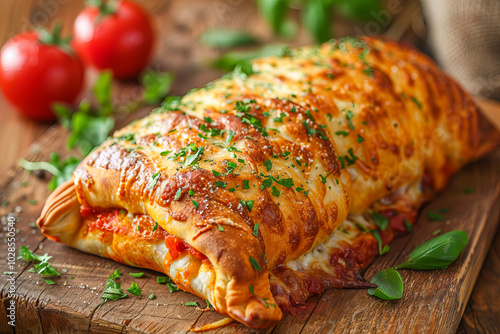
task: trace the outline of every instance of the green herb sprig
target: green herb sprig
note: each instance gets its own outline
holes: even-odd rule
[[[447,268],[451,263],[455,261],[462,252],[468,243],[469,237],[466,232],[460,230],[456,230],[438,236],[423,243],[416,247],[410,254],[408,260],[396,266],[396,269],[401,269],[405,268],[410,269],[424,270],[441,269]]]

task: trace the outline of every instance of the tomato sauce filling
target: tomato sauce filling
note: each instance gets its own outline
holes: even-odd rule
[[[116,208],[110,209],[97,208],[81,206],[80,210],[82,217],[89,220],[88,231],[98,230],[107,232],[133,236],[152,242],[157,242],[163,239],[169,252],[170,261],[173,261],[178,258],[180,253],[184,251],[188,252],[193,256],[203,261],[207,259],[207,257],[183,240],[175,236],[171,235],[155,222],[148,215],[135,215],[131,224],[121,223],[128,216],[125,210]]]

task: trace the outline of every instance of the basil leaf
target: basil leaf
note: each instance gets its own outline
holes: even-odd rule
[[[144,93],[143,98],[146,103],[156,105],[160,103],[166,96],[169,92],[171,88],[174,77],[172,73],[166,72],[155,72],[151,70],[146,70],[142,75],[141,81],[143,86],[145,90]]]
[[[109,116],[95,116],[82,111],[78,111],[72,116],[71,125],[72,130],[67,143],[68,147],[71,149],[78,146],[82,155],[87,155],[97,146],[103,143],[107,138],[109,133],[114,126],[115,123],[113,118]]]
[[[259,11],[262,16],[267,22],[271,27],[274,33],[279,34],[283,34],[285,29],[283,27],[288,10],[288,0],[258,0],[257,4]]]
[[[216,48],[232,47],[246,45],[250,45],[255,44],[258,42],[257,38],[248,32],[239,30],[221,29],[213,29],[205,31],[201,36],[200,41],[205,45]]]
[[[448,267],[452,262],[456,260],[466,246],[469,240],[468,234],[465,232],[460,230],[456,230],[441,235],[435,238],[429,240],[417,246],[410,254],[408,260],[395,267],[398,269],[404,268],[421,270],[444,269]]]
[[[44,279],[46,283],[48,283],[50,285],[55,285],[56,283],[52,280],[48,279]]]
[[[401,276],[394,268],[388,268],[377,273],[370,281],[370,283],[377,284],[377,288],[372,288],[368,289],[368,293],[381,299],[388,300],[392,300],[399,299],[403,296],[404,287]]]
[[[373,211],[371,216],[374,222],[382,231],[386,230],[390,223],[388,219],[383,215],[377,212]]]
[[[345,0],[343,1],[336,1],[336,5],[335,9],[343,16],[352,21],[363,22],[367,22],[374,19],[373,13],[380,13],[384,8],[379,0]]]
[[[307,30],[317,43],[322,43],[327,41],[332,38],[331,27],[332,18],[331,15],[331,7],[326,1],[322,0],[310,0],[304,3],[305,7],[302,18],[302,22]]]
[[[236,65],[243,62],[247,62],[253,59],[262,57],[271,56],[275,56],[280,55],[285,47],[285,45],[281,44],[273,44],[271,45],[267,45],[260,49],[248,51],[232,51],[224,54],[212,62],[211,66],[217,69],[225,71],[230,71],[234,69]]]
[[[111,115],[113,110],[111,101],[112,97],[111,91],[112,87],[113,75],[110,70],[105,70],[107,71],[100,72],[96,82],[93,87],[93,91],[97,100],[101,106],[100,115],[107,116]]]

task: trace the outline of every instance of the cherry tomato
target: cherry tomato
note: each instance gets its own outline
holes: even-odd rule
[[[79,94],[83,85],[84,77],[84,67],[79,59],[58,36],[50,35],[49,40],[41,39],[41,33],[35,32],[30,32],[17,35],[7,41],[0,52],[0,86],[6,98],[17,107],[22,114],[33,119],[45,121],[53,120],[56,118],[52,110],[53,102],[73,103]]]
[[[130,78],[138,75],[147,65],[152,54],[154,37],[153,27],[148,13],[138,5],[127,0],[123,0],[117,3],[110,1],[105,3],[97,1],[98,6],[94,5],[85,8],[79,15],[74,24],[74,33],[73,46],[85,63],[90,64],[99,69],[111,69],[115,77],[121,79]]]

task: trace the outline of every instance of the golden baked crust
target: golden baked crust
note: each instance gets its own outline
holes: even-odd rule
[[[209,299],[217,310],[253,328],[265,328],[280,321],[281,313],[270,291],[269,269],[290,263],[325,241],[345,220],[348,214],[360,214],[370,209],[382,210],[396,203],[412,213],[429,194],[442,189],[453,171],[490,150],[499,142],[498,134],[480,133],[481,118],[470,97],[429,59],[412,48],[372,38],[334,40],[319,47],[307,47],[287,52],[282,56],[259,59],[200,89],[191,91],[178,102],[173,102],[120,130],[84,160],[76,170],[72,181],[61,186],[47,202],[38,224],[45,235],[63,243],[126,263],[166,272],[184,289]],[[158,240],[148,240],[129,231],[138,218],[157,223],[169,241],[163,250]],[[190,276],[204,275],[201,283],[195,280],[182,281],[171,268],[178,261],[171,237],[183,244],[180,258],[196,265],[188,270]],[[91,234],[88,228],[99,219],[108,221],[108,228],[94,226]],[[202,260],[189,253],[197,251],[207,258]],[[141,240],[140,247],[122,247],[133,244],[134,240]],[[126,210],[122,218],[116,210]],[[412,190],[412,196],[399,196]],[[80,206],[83,216],[75,214]],[[116,226],[130,226],[124,230]]]

